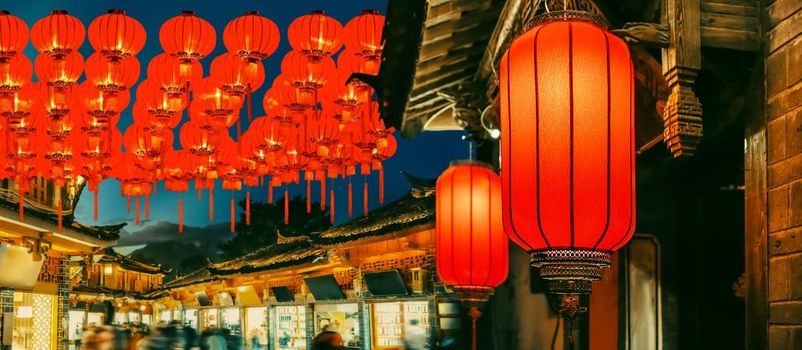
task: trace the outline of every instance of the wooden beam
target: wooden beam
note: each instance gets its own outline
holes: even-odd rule
[[[492,5],[492,1],[466,0],[453,0],[443,5],[431,7],[428,12],[427,19],[424,25],[430,27],[445,22],[458,19],[466,12],[481,11],[487,10]]]
[[[701,29],[701,37],[702,45],[706,47],[712,47],[730,49],[741,51],[753,52],[757,50],[759,46],[759,41],[758,34],[753,31],[746,31],[709,27],[703,26]]]
[[[457,20],[446,22],[426,28],[423,38],[424,42],[431,38],[435,38],[452,33],[457,29],[481,24],[486,21],[490,21],[494,23],[497,19],[499,11],[503,5],[503,2],[494,3],[491,8],[481,11],[477,11],[466,13]]]
[[[713,13],[733,15],[757,17],[757,10],[754,4],[750,5],[708,1],[703,1],[701,4],[701,9],[703,13]]]
[[[483,51],[485,46],[479,45],[484,43],[487,38],[482,35],[490,29],[490,25],[484,24],[485,25],[474,26],[453,32],[448,35],[426,41],[422,44],[418,64],[422,63],[440,56],[445,56],[450,52],[465,48],[472,48],[476,51]]]
[[[438,65],[430,65],[428,69],[419,73],[420,75],[415,78],[423,84],[426,82],[443,76],[443,72],[466,72],[468,71],[473,72],[478,67],[477,62],[482,57],[480,53],[473,54],[475,55],[459,58],[454,58],[454,60],[441,60],[442,64]],[[435,69],[436,66],[440,67],[439,69]]]
[[[758,18],[755,16],[747,16],[726,14],[702,12],[700,16],[701,26],[705,27],[731,29],[741,31],[747,31],[756,32],[758,28]]]
[[[465,72],[454,71],[443,75],[435,79],[425,82],[421,85],[415,84],[409,98],[410,104],[431,95],[435,95],[437,90],[443,89],[460,83],[471,78],[471,76],[462,73]]]

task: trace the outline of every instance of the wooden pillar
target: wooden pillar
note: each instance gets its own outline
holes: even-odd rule
[[[663,71],[669,90],[669,96],[663,112],[663,137],[667,147],[675,157],[688,156],[693,155],[702,138],[702,107],[693,90],[697,74],[701,67],[700,6],[700,0],[663,0],[662,9],[662,23],[669,25],[670,37],[669,47],[662,50],[662,59]]]

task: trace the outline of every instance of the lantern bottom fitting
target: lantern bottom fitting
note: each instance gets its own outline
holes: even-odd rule
[[[579,250],[563,249],[561,250],[551,250],[535,251],[530,253],[530,261],[532,266],[538,268],[542,278],[548,281],[549,291],[556,294],[590,294],[592,282],[601,279],[601,269],[610,267],[611,257],[609,252],[589,250]]]
[[[453,286],[452,289],[464,306],[470,308],[475,307],[481,309],[483,305],[487,302],[494,291],[493,287],[471,286]]]

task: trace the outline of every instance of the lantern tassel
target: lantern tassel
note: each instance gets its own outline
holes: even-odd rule
[[[182,198],[179,198],[178,205],[178,232],[181,233],[183,232],[183,202]]]
[[[369,205],[368,196],[368,184],[366,178],[363,187],[364,188],[363,193],[363,207],[364,216],[368,216]]]
[[[306,183],[306,207],[307,213],[311,213],[311,180],[307,180]]]
[[[477,348],[477,328],[476,324],[477,320],[482,314],[480,310],[476,307],[471,307],[471,308],[468,313],[472,321],[472,335],[471,339],[472,339],[471,345],[472,344],[471,348],[472,350],[476,350]]]
[[[129,194],[127,197],[127,214],[130,214],[131,212],[131,197]]]
[[[145,198],[145,219],[149,219],[149,195],[146,195]]]
[[[230,202],[230,208],[231,214],[230,227],[231,233],[235,233],[236,228],[235,213],[235,201],[232,192],[232,196]]]
[[[250,224],[250,199],[250,193],[248,189],[246,192],[246,205],[245,210],[246,222],[246,226],[249,226]]]
[[[330,190],[330,223],[333,225],[335,221],[335,201],[334,190],[333,185]]]
[[[321,184],[321,190],[320,207],[321,211],[325,211],[326,201],[326,183],[325,178],[324,178],[320,180]]]
[[[268,183],[268,190],[267,188],[268,196],[268,204],[271,205],[273,204],[273,188],[272,184]]]
[[[98,188],[93,191],[93,206],[94,204],[93,211],[93,217],[95,222],[99,221],[98,220],[98,196],[99,188]]]
[[[63,216],[63,203],[62,199],[59,199],[58,204],[58,231],[61,232],[62,232]]]
[[[135,224],[138,225],[140,224],[140,196],[135,196]]]
[[[382,204],[384,203],[384,169],[383,164],[382,164],[379,169],[379,203]]]
[[[197,189],[197,195],[199,203],[201,200],[202,202],[202,189],[200,188]]]
[[[284,224],[287,225],[289,224],[289,195],[287,189],[285,185],[284,198]]]
[[[351,182],[349,178],[348,187],[348,215],[350,218],[353,214],[353,210],[352,212],[353,206],[353,190]]]
[[[252,121],[252,90],[250,86],[250,84],[248,84],[248,88],[247,99],[248,99],[247,112],[249,122]]]
[[[19,195],[19,217],[21,222],[25,221],[24,220],[24,195],[25,194],[21,193]]]
[[[213,188],[209,188],[209,220],[212,221],[214,220],[214,201]]]

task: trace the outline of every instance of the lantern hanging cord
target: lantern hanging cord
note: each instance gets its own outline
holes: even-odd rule
[[[559,332],[560,322],[562,318],[563,317],[557,317],[556,320],[555,327],[551,343],[551,347],[550,348],[551,350],[555,350],[555,348],[557,337]]]
[[[501,131],[496,128],[490,128],[485,122],[485,117],[487,113],[493,106],[492,104],[488,104],[482,111],[481,109],[480,119],[480,123],[481,125],[490,136],[495,139],[499,137],[500,136],[500,132]]]

